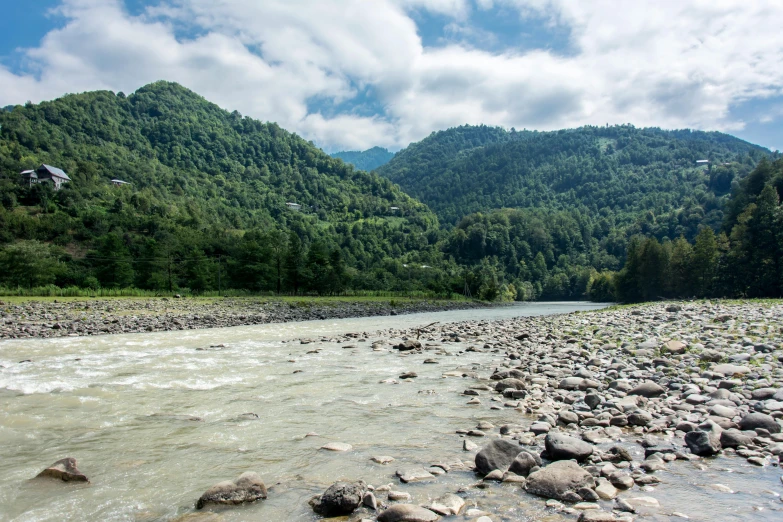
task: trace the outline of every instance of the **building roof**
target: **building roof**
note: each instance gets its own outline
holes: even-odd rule
[[[35,171],[33,170],[25,170],[20,173],[20,175],[25,176],[23,177],[37,178],[37,175]]]
[[[118,179],[112,179],[111,182],[115,184],[129,184],[131,183]]]
[[[46,164],[42,164],[41,167],[52,175],[61,178],[65,179],[70,181],[70,179],[64,171],[60,169]]]

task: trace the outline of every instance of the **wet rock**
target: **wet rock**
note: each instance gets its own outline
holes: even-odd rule
[[[526,486],[526,491],[539,496],[561,500],[567,500],[572,497],[579,488],[585,487],[592,488],[595,484],[593,476],[584,470],[572,461],[558,461],[530,474]]]
[[[389,456],[374,456],[369,459],[379,464],[387,464],[394,461],[395,460],[393,457]]]
[[[436,477],[423,468],[417,467],[415,468],[407,468],[396,471],[396,475],[400,478],[401,482],[406,483],[418,482],[426,480],[430,480]]]
[[[578,522],[616,522],[617,518],[611,513],[603,511],[592,509],[594,510],[582,511],[577,521]]]
[[[319,514],[330,517],[349,514],[356,510],[363,502],[366,489],[366,484],[362,481],[354,483],[337,482],[332,485],[321,495],[311,500],[310,503],[314,511]]]
[[[421,342],[414,340],[408,340],[393,346],[394,349],[402,351],[409,351],[421,348]]]
[[[514,378],[509,378],[499,381],[495,386],[495,391],[502,392],[507,389],[524,390],[526,386],[524,382],[518,379]]]
[[[508,471],[524,477],[528,476],[532,468],[543,465],[540,456],[537,455],[526,450],[524,450],[518,454],[510,465]]]
[[[200,497],[196,503],[196,509],[201,509],[207,505],[213,504],[222,505],[234,505],[252,502],[267,498],[267,490],[261,478],[257,473],[251,472],[245,472],[234,481],[227,481],[221,482],[211,487]]]
[[[427,506],[428,509],[440,515],[444,516],[459,515],[465,506],[465,501],[460,497],[458,495],[449,493],[433,501],[431,505]]]
[[[75,458],[68,457],[57,461],[39,473],[36,477],[46,477],[59,479],[65,482],[89,482],[89,479],[77,468],[77,462]]]
[[[434,522],[439,520],[440,516],[428,509],[418,506],[410,504],[397,504],[383,511],[378,517],[378,522]]]
[[[574,459],[578,461],[583,461],[593,453],[593,446],[586,442],[576,438],[557,433],[549,433],[545,439],[545,446],[548,457],[552,460],[565,460]]]
[[[699,429],[686,434],[685,439],[686,444],[693,454],[701,456],[711,456],[717,454],[722,448],[720,440],[722,430],[713,421],[708,421],[698,427]]]
[[[407,379],[416,378],[419,376],[414,372],[407,372],[402,374],[398,377],[401,379]]]
[[[352,446],[350,444],[338,442],[330,442],[320,447],[320,449],[337,452],[343,452],[352,450]]]
[[[373,493],[369,491],[364,494],[362,501],[363,505],[374,511],[378,509],[377,499]]]
[[[777,423],[773,417],[765,414],[755,412],[757,413],[751,413],[742,418],[739,423],[740,430],[755,430],[759,428],[765,429],[770,433],[781,433],[781,426]]]
[[[503,470],[507,470],[521,450],[519,445],[504,439],[498,439],[491,442],[482,448],[477,454],[475,458],[475,463],[477,472],[484,475],[495,469]]]

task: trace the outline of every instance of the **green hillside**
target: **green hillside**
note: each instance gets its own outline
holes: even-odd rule
[[[343,151],[331,154],[332,157],[342,159],[345,163],[349,163],[358,169],[367,171],[371,171],[389,162],[395,154],[386,149],[377,146],[364,151]]]
[[[387,164],[376,171],[433,208],[444,224],[456,224],[464,215],[502,208],[537,208],[549,211],[564,210],[611,218],[614,226],[632,223],[648,212],[656,223],[652,233],[675,237],[683,233],[692,237],[700,224],[718,227],[722,221],[722,199],[729,191],[733,180],[746,175],[759,159],[770,151],[725,134],[684,130],[666,131],[654,128],[640,129],[631,126],[589,127],[551,132],[518,132],[483,126],[464,126],[435,133],[401,151]],[[702,159],[710,160],[710,167],[696,165]]]
[[[51,277],[46,269],[29,284],[135,286],[152,289],[182,286],[205,289],[229,286],[253,290],[277,289],[281,285],[291,291],[303,289],[325,291],[326,271],[340,272],[340,283],[369,288],[395,286],[396,276],[382,267],[407,262],[432,263],[439,231],[436,217],[423,205],[407,196],[389,181],[329,157],[311,143],[279,127],[224,110],[177,84],[157,81],[128,96],[103,91],[72,95],[37,105],[17,106],[0,114],[0,243],[19,242],[58,262]],[[73,181],[57,192],[44,185],[23,186],[18,173],[44,163],[64,169]],[[131,184],[117,187],[109,183],[115,177]],[[286,203],[301,205],[299,212]],[[6,285],[16,281],[7,275]]]

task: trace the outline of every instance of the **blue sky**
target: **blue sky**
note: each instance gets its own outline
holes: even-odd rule
[[[774,149],[783,149],[783,37],[773,21],[783,18],[783,3],[778,0],[723,0],[719,2],[659,0],[577,2],[570,0],[143,0],[31,0],[5,3],[0,21],[0,105],[53,99],[66,93],[100,89],[129,92],[158,79],[176,81],[227,109],[267,121],[275,121],[330,151],[384,146],[395,150],[438,130],[465,123],[545,130],[592,124],[631,123],[638,126],[719,130]]]

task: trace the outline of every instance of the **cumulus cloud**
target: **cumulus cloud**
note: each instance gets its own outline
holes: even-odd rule
[[[53,98],[67,92],[103,89],[130,91],[158,79],[177,81],[226,108],[264,120],[274,121],[330,150],[366,148],[375,145],[398,148],[441,128],[467,123],[545,130],[587,124],[620,123],[738,131],[745,123],[732,114],[732,108],[747,101],[783,96],[783,41],[773,21],[783,15],[780,0],[642,0],[621,4],[608,0],[575,1],[571,0],[275,0],[162,0],[136,17],[129,14],[121,0],[63,0],[57,11],[63,19],[62,26],[49,32],[37,47],[24,50],[25,69],[13,71],[0,66],[0,105]],[[474,13],[494,10],[518,15],[521,27],[532,20],[567,29],[570,38],[568,54],[546,49],[520,49],[502,45],[507,35],[471,23]],[[446,34],[482,34],[488,48],[444,40],[433,46],[424,46],[417,20],[423,12],[442,22]],[[374,115],[364,112],[366,92],[372,92]]]

